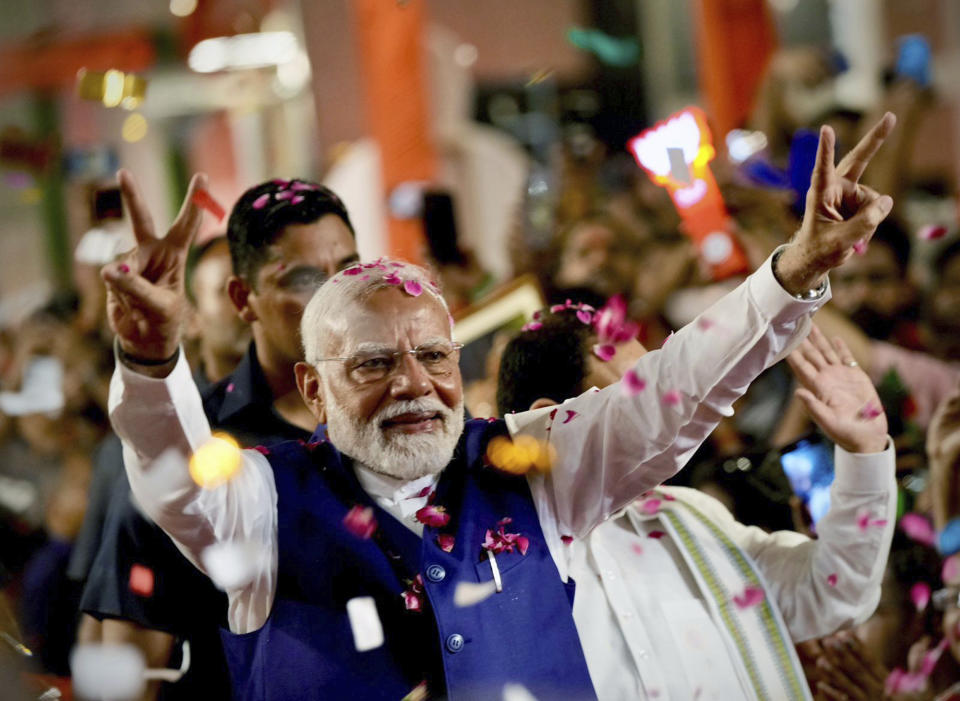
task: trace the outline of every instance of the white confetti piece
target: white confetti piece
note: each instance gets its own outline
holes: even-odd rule
[[[466,607],[476,605],[483,601],[496,592],[496,583],[492,580],[483,583],[463,582],[458,583],[454,593],[454,604],[458,607]]]
[[[502,697],[503,701],[537,701],[536,697],[527,689],[523,685],[515,683],[508,683],[504,685]]]
[[[217,587],[225,591],[238,589],[251,582],[258,573],[266,569],[267,552],[260,544],[252,542],[233,541],[216,544],[208,547],[201,553],[201,562],[207,574]]]
[[[70,663],[74,693],[80,698],[95,699],[108,699],[112,701],[124,701],[139,698],[145,687],[144,675],[145,667],[143,655],[135,646],[128,644],[80,644],[71,653]]]
[[[374,649],[384,645],[384,636],[381,622],[378,615],[374,598],[369,597],[357,597],[347,601],[346,608],[354,639],[356,650],[362,652]]]

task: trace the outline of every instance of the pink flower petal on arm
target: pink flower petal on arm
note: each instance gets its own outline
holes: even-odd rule
[[[638,376],[634,369],[629,369],[624,375],[621,381],[621,390],[623,394],[629,397],[635,396],[644,390],[646,386],[646,381]]]
[[[270,199],[270,194],[266,193],[257,198],[252,204],[252,209],[259,210],[265,207],[268,203]]]
[[[360,539],[368,539],[375,533],[377,526],[377,522],[372,508],[355,505],[348,511],[343,520],[343,525],[347,530]]]
[[[743,593],[733,597],[733,601],[741,610],[755,606],[761,603],[765,597],[764,591],[761,587],[750,585],[744,589]]]
[[[871,420],[883,414],[883,409],[871,400],[858,411],[857,418],[861,420]]]
[[[616,350],[615,346],[611,344],[595,344],[592,349],[593,354],[603,362],[608,362],[615,356]]]
[[[448,534],[439,534],[436,539],[437,545],[445,552],[452,552],[455,544],[455,536]]]
[[[663,403],[669,406],[676,406],[680,404],[681,400],[681,395],[679,391],[675,390],[669,390],[664,393],[661,399]]]
[[[899,525],[906,535],[916,542],[926,546],[933,547],[936,540],[936,536],[930,521],[919,513],[911,512],[903,515],[900,520]]]
[[[415,297],[419,296],[423,292],[422,287],[420,283],[414,280],[406,280],[403,284],[403,288],[406,293],[410,295]]]
[[[561,424],[566,424],[573,420],[578,414],[578,412],[571,410],[566,410],[567,415],[565,419]]]
[[[838,580],[838,575],[835,573],[833,573],[827,576],[827,584],[831,587],[836,587]]]
[[[910,588],[910,598],[919,613],[925,610],[930,600],[931,592],[930,586],[924,582],[917,582]]]
[[[861,239],[853,244],[853,249],[856,254],[860,255],[864,255],[868,247],[868,241],[865,239]]]

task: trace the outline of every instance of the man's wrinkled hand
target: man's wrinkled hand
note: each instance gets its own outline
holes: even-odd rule
[[[856,246],[866,246],[879,224],[892,211],[893,199],[877,192],[859,182],[870,161],[896,124],[895,116],[888,112],[838,164],[834,167],[835,135],[831,127],[822,127],[802,224],[794,239],[779,258],[775,274],[788,293],[799,294],[818,287],[829,271],[845,262],[853,253]]]
[[[100,272],[107,286],[107,309],[110,326],[117,336],[121,349],[131,356],[152,362],[158,362],[175,354],[180,342],[180,333],[186,310],[184,283],[187,252],[202,219],[202,212],[193,201],[194,191],[206,185],[206,176],[196,175],[192,178],[179,214],[165,237],[156,236],[153,220],[133,177],[127,170],[121,170],[117,175],[125,206],[130,216],[137,247],[120,259],[104,266]]]
[[[876,391],[868,375],[857,364],[845,343],[837,337],[831,344],[815,325],[809,336],[787,359],[801,386],[796,392],[812,418],[832,441],[850,453],[878,453],[886,449],[888,426],[886,417]]]

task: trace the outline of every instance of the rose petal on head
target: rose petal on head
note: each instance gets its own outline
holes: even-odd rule
[[[303,202],[305,198],[304,197],[300,195],[296,195],[290,199],[290,204],[293,205],[297,205]]]
[[[566,417],[562,423],[562,424],[566,424],[573,420],[578,414],[578,412],[571,410],[566,410]]]
[[[284,200],[292,199],[295,195],[292,190],[284,190],[274,194],[274,199],[279,201]]]
[[[926,546],[933,547],[936,540],[936,536],[930,521],[925,517],[920,514],[914,512],[910,512],[903,515],[900,520],[899,525],[906,535],[914,541]]]
[[[419,296],[423,292],[422,287],[420,283],[414,280],[406,280],[403,284],[403,288],[406,293],[410,295],[415,297]]]
[[[533,321],[524,325],[521,329],[521,331],[536,331],[542,329],[542,323],[538,321]]]
[[[383,277],[383,281],[388,284],[393,285],[400,285],[404,282],[394,273],[391,273]]]
[[[947,228],[943,226],[931,225],[927,225],[920,228],[917,233],[917,237],[923,240],[929,241],[939,239],[947,234]]]
[[[615,346],[611,344],[595,344],[592,349],[593,354],[603,362],[608,362],[615,356],[616,350]]]
[[[831,587],[836,587],[838,580],[838,575],[835,573],[833,573],[827,576],[827,584]]]
[[[555,304],[557,305],[552,305],[549,309],[550,313],[554,313],[553,314],[557,313],[566,309],[565,305],[561,304]]]
[[[930,586],[924,582],[918,582],[913,584],[910,590],[910,598],[919,613],[925,610],[929,602],[931,594]]]
[[[669,406],[676,406],[680,404],[681,400],[681,393],[677,390],[669,390],[662,395],[661,399],[663,403]]]
[[[314,185],[306,183],[300,182],[294,182],[290,185],[290,189],[296,192],[305,191],[314,191],[318,189],[318,187]]]
[[[445,552],[452,552],[455,544],[455,536],[448,534],[439,534],[436,539],[438,547]]]
[[[635,370],[631,368],[624,375],[621,381],[621,390],[623,394],[629,397],[635,396],[644,390],[646,386],[646,381],[637,375]]]
[[[263,209],[268,203],[271,197],[270,193],[265,193],[254,200],[252,204],[252,208],[256,210]]]
[[[362,539],[369,539],[376,532],[377,524],[372,507],[362,507],[359,505],[355,505],[348,511],[343,520],[344,527],[355,536]]]
[[[362,272],[363,268],[359,265],[355,265],[342,271],[342,274],[348,276],[354,276],[358,275]]]
[[[586,324],[590,324],[592,316],[590,312],[582,309],[581,309],[576,312],[577,319]]]
[[[853,244],[853,248],[854,252],[858,255],[864,255],[868,247],[868,241],[865,239],[861,239]]]
[[[760,586],[748,585],[742,593],[733,597],[733,601],[741,610],[755,606],[761,603],[765,597],[764,591]]]

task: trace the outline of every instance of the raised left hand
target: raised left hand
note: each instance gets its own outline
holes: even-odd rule
[[[831,344],[817,327],[813,326],[810,335],[787,359],[801,385],[796,394],[804,404],[811,417],[830,438],[850,453],[880,453],[886,448],[888,426],[886,417],[876,391],[869,377],[856,362],[845,343],[838,338]]]

